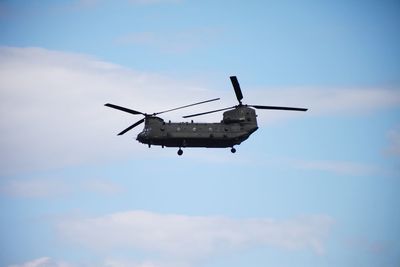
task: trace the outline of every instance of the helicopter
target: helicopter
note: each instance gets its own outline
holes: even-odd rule
[[[215,110],[184,116],[182,118],[189,118],[217,112],[225,111],[221,122],[207,123],[183,122],[166,122],[161,118],[156,115],[218,100],[219,98],[212,99],[163,111],[150,114],[145,113],[109,103],[105,104],[105,106],[135,115],[143,115],[144,117],[119,133],[118,135],[122,135],[136,127],[144,122],[144,128],[137,136],[137,141],[149,146],[153,145],[165,147],[179,147],[177,153],[180,157],[183,153],[182,148],[191,147],[222,148],[231,148],[232,153],[237,152],[234,146],[239,145],[258,129],[255,109],[298,111],[307,111],[307,108],[288,107],[276,106],[250,105],[242,104],[243,95],[238,80],[236,76],[229,76],[238,102],[238,104],[233,106]]]

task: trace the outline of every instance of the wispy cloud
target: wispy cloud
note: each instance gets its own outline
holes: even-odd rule
[[[188,265],[188,263],[174,262],[166,260],[161,261],[157,260],[147,260],[141,261],[122,259],[117,259],[111,258],[100,261],[100,260],[92,263],[82,262],[72,264],[66,261],[58,261],[53,259],[49,257],[43,257],[31,260],[18,264],[9,265],[6,267],[190,267],[193,265]]]
[[[19,180],[3,181],[0,187],[0,194],[13,197],[32,198],[43,198],[59,196],[64,195],[70,192],[70,187],[62,181],[58,180],[44,179],[32,179],[30,180]]]
[[[189,263],[185,262],[180,262],[168,260],[152,260],[138,261],[122,259],[106,259],[103,264],[99,264],[102,266],[107,267],[189,267],[194,266]]]
[[[73,265],[71,265],[63,261],[55,261],[48,257],[41,257],[43,258],[39,258],[20,264],[16,264],[10,265],[7,267],[73,267]]]
[[[124,191],[124,189],[119,185],[113,182],[108,181],[103,179],[102,180],[98,179],[91,179],[82,183],[82,187],[84,190],[105,195],[113,195],[118,194]]]
[[[305,161],[307,160],[290,160],[291,164],[296,168],[307,170],[319,171],[328,172],[340,175],[349,175],[360,176],[371,175],[379,173],[379,170],[375,167],[370,165],[358,163],[347,161],[311,160]]]
[[[385,150],[385,152],[389,155],[396,156],[400,156],[400,127],[388,131],[387,136],[389,143],[388,147]]]
[[[93,193],[105,196],[112,196],[123,192],[124,190],[121,186],[111,181],[104,179],[81,179],[81,181],[74,181],[72,184],[70,178],[46,178],[42,179],[36,178],[26,179],[17,179],[0,181],[0,195],[16,198],[52,198],[68,196],[79,193]]]
[[[116,133],[141,118],[103,107],[105,103],[109,102],[137,109],[146,112],[153,112],[170,107],[179,106],[193,102],[196,94],[196,100],[213,98],[210,92],[203,88],[176,81],[154,74],[141,73],[83,55],[58,52],[37,48],[14,48],[2,47],[0,51],[0,95],[3,103],[0,108],[0,129],[3,135],[0,141],[1,155],[0,169],[3,173],[9,171],[22,171],[58,167],[85,162],[95,162],[102,159],[120,158],[132,153],[132,150],[143,150],[142,146],[129,146],[116,137]],[[177,114],[169,113],[164,119],[179,119]],[[180,97],[170,98],[165,102],[165,96],[178,95]]]
[[[362,250],[368,253],[379,254],[388,254],[389,251],[393,249],[393,247],[391,243],[387,241],[385,241],[371,240],[370,238],[357,236],[359,237],[355,237],[347,238],[344,242],[344,243],[348,248],[353,249]]]
[[[246,102],[253,104],[262,104],[282,106],[296,106],[309,108],[309,111],[305,114],[285,112],[269,112],[267,116],[260,116],[261,120],[275,121],[287,118],[305,116],[361,116],[370,114],[379,110],[396,107],[400,107],[400,88],[395,89],[381,88],[325,88],[312,87],[308,88],[265,88],[246,91]],[[261,98],[262,99],[266,103],[259,103]]]
[[[62,237],[73,242],[95,249],[104,250],[109,250],[122,248],[127,249],[149,251],[171,256],[178,259],[184,258],[199,258],[223,251],[258,246],[271,246],[289,250],[311,250],[318,254],[324,253],[326,239],[335,220],[327,216],[307,216],[293,220],[279,221],[264,218],[256,219],[237,219],[221,217],[191,216],[172,214],[163,214],[144,211],[127,211],[99,217],[67,220],[59,223],[59,230]]]

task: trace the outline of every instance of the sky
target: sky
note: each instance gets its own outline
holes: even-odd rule
[[[0,267],[186,267],[293,266],[394,267],[400,265],[400,35],[400,5],[398,1],[275,1],[107,0],[12,1],[2,0],[0,6]],[[229,78],[232,74],[238,77],[246,104],[306,107],[308,112],[294,112],[257,110],[259,129],[232,154],[229,149],[185,148],[181,158],[176,154],[177,148],[146,147],[135,140],[141,126],[122,136],[116,134],[141,118],[103,106],[107,102],[150,113],[218,97],[220,101],[163,114],[164,120],[187,121],[181,116],[235,105],[237,101]],[[194,118],[199,122],[219,122],[222,116],[221,112]]]

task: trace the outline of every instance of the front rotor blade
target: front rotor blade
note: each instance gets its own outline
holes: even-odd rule
[[[185,116],[183,116],[183,118],[187,118],[203,115],[213,113],[226,110],[231,109],[236,107],[234,106],[226,108],[210,111],[201,113],[199,113]]]
[[[124,130],[117,135],[122,135],[130,130],[144,122],[145,118],[144,118],[140,120],[135,123]]]
[[[280,110],[297,111],[306,111],[309,109],[305,108],[289,107],[272,106],[268,106],[252,105],[248,105],[257,109],[263,109],[276,110]]]
[[[140,114],[145,115],[144,113],[134,110],[119,106],[112,104],[108,103],[106,104],[105,105],[105,106],[116,109],[122,111],[132,114],[136,115]]]
[[[237,99],[241,105],[241,99],[242,101],[243,97],[239,83],[236,76],[230,76],[230,79],[234,88],[234,89]]]
[[[153,114],[156,115],[172,111],[185,108],[188,107],[201,104],[211,102],[213,101],[220,100],[220,98],[216,98],[214,99],[208,100],[199,102],[192,104],[187,105],[176,108],[171,109],[155,113]]]

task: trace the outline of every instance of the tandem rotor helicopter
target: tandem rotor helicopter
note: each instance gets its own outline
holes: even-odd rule
[[[236,153],[235,145],[239,145],[258,129],[255,109],[279,110],[298,111],[307,111],[307,108],[272,106],[252,105],[242,104],[243,95],[238,81],[235,75],[230,77],[239,104],[234,106],[185,116],[182,118],[188,118],[228,110],[223,113],[223,118],[221,122],[217,123],[174,122],[166,122],[157,115],[176,110],[213,101],[219,100],[219,98],[204,101],[167,110],[150,114],[145,113],[108,103],[105,106],[135,115],[143,115],[144,117],[121,132],[117,135],[122,135],[144,122],[144,129],[137,136],[138,141],[149,146],[154,145],[165,147],[179,147],[177,153],[180,157],[183,153],[182,148],[191,147],[222,148],[231,148],[232,153]]]

